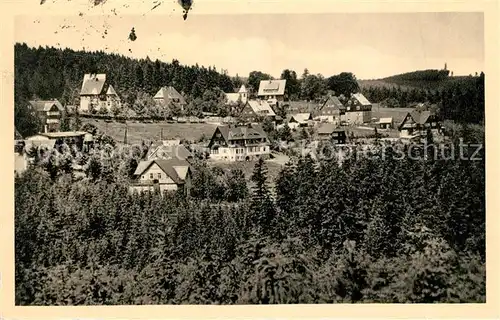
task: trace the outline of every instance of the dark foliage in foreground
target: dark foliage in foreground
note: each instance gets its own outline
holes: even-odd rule
[[[16,304],[27,305],[164,304],[252,304],[372,302],[485,302],[485,173],[483,161],[396,160],[387,155],[386,159],[352,159],[339,166],[336,161],[313,162],[310,158],[304,158],[294,165],[286,165],[276,182],[275,193],[269,190],[264,162],[256,166],[249,195],[236,202],[216,202],[206,199],[204,189],[199,187],[197,197],[189,200],[174,194],[162,198],[158,195],[129,195],[122,180],[96,176],[93,180],[75,180],[68,174],[61,174],[53,181],[46,172],[32,169],[15,180],[15,218]],[[208,177],[195,177],[195,183],[211,182]],[[227,199],[239,199],[244,191],[237,196],[228,194]]]

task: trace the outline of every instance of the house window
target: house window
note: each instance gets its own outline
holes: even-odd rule
[[[150,173],[150,179],[154,179],[154,177],[153,173]]]
[[[157,176],[158,179],[161,179],[161,173],[158,173]]]

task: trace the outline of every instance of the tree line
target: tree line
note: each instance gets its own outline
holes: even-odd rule
[[[391,86],[368,86],[362,89],[363,94],[373,103],[379,103],[388,107],[406,107],[413,106],[418,103],[434,105],[442,119],[451,120],[462,123],[475,123],[480,124],[484,122],[485,104],[485,97],[484,93],[485,79],[484,73],[476,77],[467,77],[451,81],[444,84],[440,84],[437,89],[421,89],[413,87],[409,87],[403,88],[397,85]]]
[[[91,174],[86,178],[76,178],[67,165],[49,174],[61,161],[52,161],[52,165],[30,169],[15,179],[15,221],[16,305],[179,304],[249,304],[378,302],[413,303],[451,302],[485,302],[485,161],[444,160],[405,158],[398,161],[386,148],[385,158],[375,149],[373,157],[353,157],[340,162],[335,158],[316,161],[307,156],[286,164],[275,181],[269,181],[265,161],[256,162],[250,182],[238,171],[214,171],[195,163],[192,197],[186,198],[178,194],[129,194],[126,176],[134,166],[126,159],[112,159],[104,163],[96,157],[88,160]],[[418,147],[412,152],[423,152]]]

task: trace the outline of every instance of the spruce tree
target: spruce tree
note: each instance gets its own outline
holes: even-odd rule
[[[257,227],[257,230],[265,234],[272,229],[275,219],[275,211],[274,206],[267,183],[267,170],[264,161],[261,157],[255,165],[252,177],[251,178],[255,185],[253,189],[251,204],[251,210],[253,214],[255,226]]]

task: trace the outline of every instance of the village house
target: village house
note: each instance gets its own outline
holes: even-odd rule
[[[237,126],[230,125],[226,126],[218,126],[215,131],[208,145],[210,152],[210,158],[215,160],[230,161],[244,161],[255,160],[261,157],[266,158],[270,153],[270,143],[266,134],[260,125],[255,125]]]
[[[227,104],[230,105],[235,105],[241,102],[243,105],[247,103],[248,99],[248,92],[245,86],[246,85],[242,85],[238,91],[237,93],[225,93],[227,100]]]
[[[345,105],[346,107],[346,112],[341,116],[341,120],[346,122],[352,125],[360,125],[371,121],[371,116],[372,104],[360,93],[355,93],[347,101]]]
[[[43,126],[43,132],[55,132],[60,130],[60,124],[62,116],[64,109],[61,103],[56,99],[54,100],[41,100],[29,101],[29,108],[35,111],[37,115],[40,119]]]
[[[194,158],[193,154],[183,145],[180,142],[180,140],[164,140],[159,143],[152,144],[150,148],[146,157],[147,160],[164,159],[176,159],[189,161]]]
[[[106,74],[85,74],[84,77],[80,93],[80,111],[87,112],[92,112],[92,110],[98,111],[105,108],[109,111],[114,105],[118,106],[122,105],[120,99],[112,85],[109,84],[106,78]]]
[[[292,129],[295,129],[299,127],[305,127],[309,126],[312,122],[313,121],[312,114],[310,113],[297,113],[299,114],[288,115],[287,118],[286,122],[288,126]]]
[[[279,106],[279,103],[285,100],[285,94],[286,80],[261,80],[259,86],[258,93],[257,95],[259,99],[267,101],[273,108]]]
[[[129,192],[153,192],[158,191],[162,194],[166,191],[183,191],[185,195],[189,196],[192,182],[192,170],[189,163],[185,160],[181,160],[176,158],[170,159],[158,159],[142,161],[139,163],[135,171],[133,180],[129,186]]]
[[[262,100],[248,100],[245,105],[240,114],[240,118],[247,122],[257,122],[261,119],[268,117],[274,122],[276,115],[270,105],[266,101]]]
[[[440,131],[440,124],[436,116],[433,112],[426,110],[414,110],[407,114],[397,129],[400,131],[400,138],[407,138],[419,136],[425,136],[428,129],[431,129],[432,134],[437,135]]]
[[[318,117],[317,117],[319,121],[324,122],[333,123],[339,125],[341,120],[341,116],[344,112],[344,107],[338,98],[334,96],[330,96],[321,107],[319,111]]]
[[[378,122],[376,123],[376,127],[383,130],[392,129],[394,126],[394,122],[392,117],[387,117],[389,118],[380,118]]]
[[[162,87],[156,94],[153,98],[158,105],[164,106],[168,107],[169,105],[173,105],[177,107],[182,111],[186,107],[187,103],[184,97],[172,86]]]
[[[345,130],[341,129],[338,129],[336,125],[332,123],[321,123],[317,131],[319,140],[327,140],[331,141],[336,144],[345,144],[346,142],[346,135]]]

